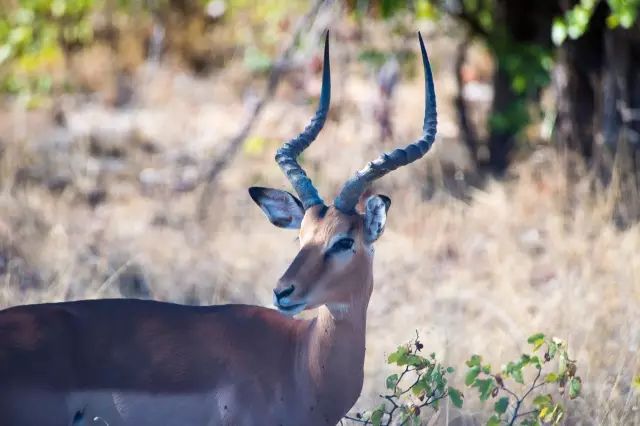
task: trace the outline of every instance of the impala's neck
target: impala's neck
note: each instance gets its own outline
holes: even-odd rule
[[[305,335],[303,348],[299,351],[298,370],[311,389],[315,390],[315,399],[321,404],[317,408],[326,411],[327,418],[332,418],[331,412],[338,411],[344,413],[355,403],[362,389],[365,348],[366,314],[373,284],[371,267],[369,263],[366,273],[359,274],[355,287],[360,291],[353,296],[348,304],[325,306],[320,307],[317,317],[310,322]],[[352,287],[355,283],[349,283]]]

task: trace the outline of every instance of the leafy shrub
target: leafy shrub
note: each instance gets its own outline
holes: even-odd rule
[[[577,367],[576,362],[570,359],[566,343],[557,338],[547,338],[542,332],[529,336],[528,343],[532,345],[532,352],[521,356],[503,366],[500,373],[494,373],[490,365],[484,364],[481,356],[475,354],[466,362],[468,369],[465,378],[465,384],[476,389],[481,401],[487,401],[490,397],[497,398],[493,408],[494,413],[487,422],[487,426],[497,426],[503,424],[514,425],[517,419],[521,425],[559,424],[564,415],[565,409],[561,403],[555,400],[551,393],[542,392],[554,387],[560,395],[568,394],[569,398],[573,399],[580,395],[582,387],[581,378],[576,375]],[[530,383],[525,384],[526,372],[533,370],[534,378]],[[513,389],[514,382],[524,388],[523,393],[517,394]]]
[[[373,410],[351,416],[344,417],[354,422],[376,426],[393,424],[398,423],[404,425],[419,425],[423,408],[438,409],[441,400],[448,396],[456,407],[462,407],[463,401],[463,393],[448,385],[448,375],[454,372],[453,367],[446,367],[437,360],[435,352],[426,356],[422,354],[423,345],[417,335],[414,341],[400,346],[388,357],[387,362],[392,365],[403,368],[399,372],[386,377],[386,387],[385,394],[379,396],[385,400]]]
[[[569,357],[567,343],[557,338],[549,338],[540,332],[529,337],[528,342],[532,347],[531,352],[509,362],[497,372],[478,355],[473,355],[466,363],[465,385],[476,390],[480,401],[485,402],[491,398],[495,400],[493,404],[493,413],[486,422],[487,426],[511,425],[536,426],[543,424],[558,424],[565,415],[565,408],[560,400],[553,393],[573,399],[580,395],[582,388],[581,378],[576,375],[577,363]],[[463,407],[464,393],[449,385],[450,375],[454,373],[453,367],[446,367],[438,361],[435,352],[426,356],[422,354],[423,345],[417,337],[414,341],[400,346],[387,359],[388,364],[402,368],[399,372],[386,377],[386,393],[379,395],[384,401],[372,410],[345,416],[344,420],[367,425],[420,425],[424,408],[438,411],[441,400],[447,397],[456,408]],[[528,376],[534,377],[529,381],[525,381]],[[522,389],[520,394],[513,389]]]

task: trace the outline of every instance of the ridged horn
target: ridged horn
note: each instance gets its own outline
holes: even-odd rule
[[[437,128],[436,98],[432,73],[422,36],[418,32],[424,70],[425,86],[425,108],[422,137],[415,142],[401,149],[396,149],[391,152],[383,154],[375,160],[369,163],[346,182],[333,203],[338,210],[348,214],[353,213],[360,197],[371,182],[398,168],[414,162],[424,156],[430,149],[435,139]]]
[[[312,182],[297,161],[297,157],[314,141],[325,123],[330,104],[331,90],[330,65],[329,52],[329,32],[327,31],[325,40],[323,72],[321,94],[317,110],[311,121],[300,135],[286,143],[277,151],[275,159],[301,200],[305,209],[318,204],[324,204]]]

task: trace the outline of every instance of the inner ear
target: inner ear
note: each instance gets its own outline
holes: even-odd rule
[[[301,201],[289,192],[270,188],[256,187],[250,187],[249,193],[254,202],[261,208],[271,223],[278,227],[292,229],[299,229],[305,213],[303,205]]]
[[[364,218],[364,235],[366,243],[373,243],[383,234],[386,221],[386,215],[391,203],[390,198],[384,195],[379,194],[368,198],[365,205]]]

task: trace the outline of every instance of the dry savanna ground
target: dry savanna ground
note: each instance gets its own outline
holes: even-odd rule
[[[249,198],[245,188],[254,184],[289,188],[272,159],[276,146],[302,129],[314,108],[300,92],[317,94],[320,76],[308,73],[283,84],[239,156],[220,178],[205,223],[194,220],[200,190],[191,190],[207,159],[215,155],[241,123],[245,111],[237,87],[249,83],[237,64],[208,78],[196,78],[175,70],[143,69],[135,76],[136,98],[132,107],[114,110],[95,99],[61,98],[65,124],[56,123],[50,111],[26,112],[13,104],[0,112],[1,172],[0,305],[85,298],[134,296],[189,303],[210,304],[237,302],[270,305],[272,287],[298,248],[293,232],[273,228]],[[457,370],[455,378],[462,388],[463,362],[476,352],[497,366],[527,350],[526,337],[539,331],[567,339],[584,383],[584,397],[566,403],[573,419],[584,424],[640,424],[640,400],[631,388],[632,377],[640,372],[640,227],[619,231],[611,224],[609,194],[592,194],[586,179],[568,186],[558,157],[552,150],[541,150],[514,167],[508,180],[490,181],[480,189],[462,188],[466,198],[454,197],[439,184],[452,164],[466,172],[451,107],[452,83],[451,64],[446,45],[430,43],[440,98],[440,130],[438,142],[429,158],[385,177],[374,189],[393,198],[386,232],[376,246],[375,287],[369,311],[365,386],[358,407],[372,407],[391,369],[385,364],[386,355],[419,332],[424,345]],[[395,142],[380,143],[372,109],[378,95],[369,74],[355,71],[335,60],[333,108],[324,132],[304,156],[304,164],[328,200],[347,176],[384,148],[408,142],[418,134],[421,122],[422,84],[418,79],[400,84],[393,113],[396,127]],[[484,411],[469,391],[465,410],[472,414]]]

